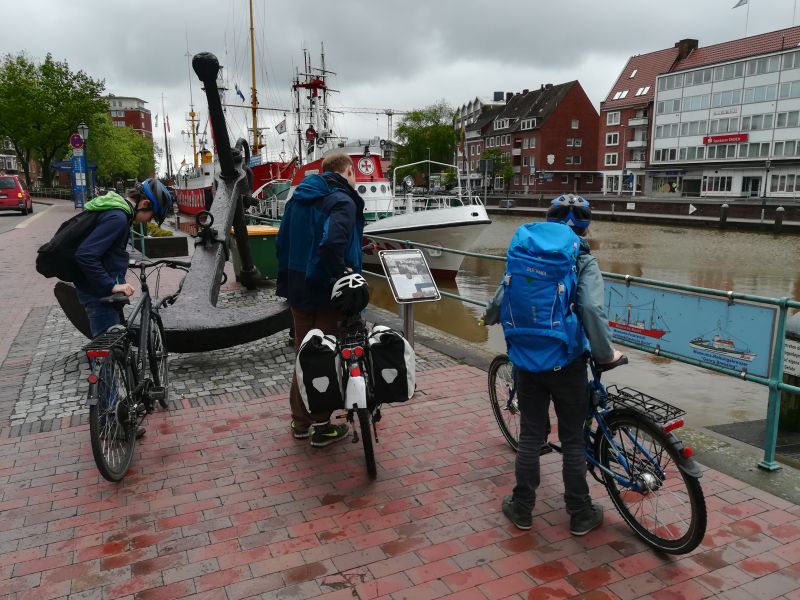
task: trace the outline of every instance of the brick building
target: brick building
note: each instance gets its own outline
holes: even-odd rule
[[[483,104],[478,112],[474,110],[464,119],[456,119],[457,130],[464,123],[465,139],[464,150],[458,149],[458,164],[464,173],[469,173],[472,187],[505,190],[507,182],[509,191],[517,193],[555,193],[598,191],[600,183],[596,170],[598,114],[578,81],[558,85],[546,84],[535,90],[524,90],[519,93],[506,93],[502,105],[496,93],[494,102]],[[489,173],[485,177],[480,168],[480,154],[490,148],[498,148],[511,162],[514,173],[511,183]]]
[[[600,114],[597,161],[597,168],[602,176],[602,192],[607,193],[624,193],[634,195],[642,192],[646,185],[650,136],[649,126],[653,118],[653,104],[656,88],[656,76],[671,69],[681,51],[687,52],[697,45],[696,40],[684,40],[671,48],[634,56],[630,58],[604,100],[600,104]]]
[[[145,108],[146,101],[133,97],[123,97],[110,95],[106,98],[109,104],[109,109],[113,125],[120,127],[128,127],[134,130],[144,137],[151,139],[153,138],[151,113],[149,109]]]

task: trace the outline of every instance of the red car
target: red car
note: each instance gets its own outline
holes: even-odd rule
[[[33,205],[31,197],[26,187],[22,178],[16,175],[0,175],[0,210],[19,210],[24,216],[33,211]]]

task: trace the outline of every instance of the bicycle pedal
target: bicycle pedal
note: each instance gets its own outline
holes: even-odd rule
[[[165,399],[165,386],[152,386],[148,392],[148,396],[149,400],[154,401],[161,401]]]

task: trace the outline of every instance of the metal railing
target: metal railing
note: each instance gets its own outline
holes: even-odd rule
[[[146,258],[146,248],[145,244],[146,232],[145,226],[142,222],[138,224],[132,224],[130,232],[130,244],[133,249],[137,249],[137,240],[139,243],[139,250],[143,258]]]
[[[790,309],[800,309],[800,302],[787,297],[775,298],[713,289],[607,272],[602,272],[603,278],[623,282],[627,285],[634,283],[661,287],[666,289],[721,298],[731,303],[737,300],[778,307],[776,332],[768,378],[696,360],[667,351],[622,340],[614,340],[622,345],[634,348],[640,351],[663,357],[767,386],[769,390],[764,457],[757,467],[770,471],[779,469],[780,465],[775,461],[780,407],[780,392],[784,391],[800,394],[800,387],[788,384],[783,382],[784,354],[788,313]],[[459,250],[387,237],[364,235],[368,239],[390,244],[400,248],[418,248],[427,249],[483,259],[505,262],[506,257]],[[478,306],[486,306],[488,302],[448,292],[440,291],[440,295]],[[413,323],[408,324],[404,323],[404,330],[408,328],[413,329]],[[383,275],[371,274],[386,279]]]

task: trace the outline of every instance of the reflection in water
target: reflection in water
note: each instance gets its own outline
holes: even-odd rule
[[[729,290],[766,296],[800,298],[800,274],[796,265],[800,249],[800,236],[766,234],[693,228],[685,229],[655,225],[600,221],[592,224],[589,237],[590,246],[603,271],[625,274],[715,289]],[[505,345],[500,327],[482,328],[476,325],[483,309],[450,299],[444,299],[440,302],[419,304],[415,308],[415,316],[422,322],[470,341],[479,343],[493,352],[504,352]],[[456,287],[441,287],[472,298],[488,300],[502,278],[504,262],[466,257],[456,280]],[[515,230],[529,219],[502,215],[493,217],[493,223],[485,229],[474,245],[476,252],[503,256]],[[386,284],[371,277],[372,301],[377,305],[396,312],[397,308]]]

